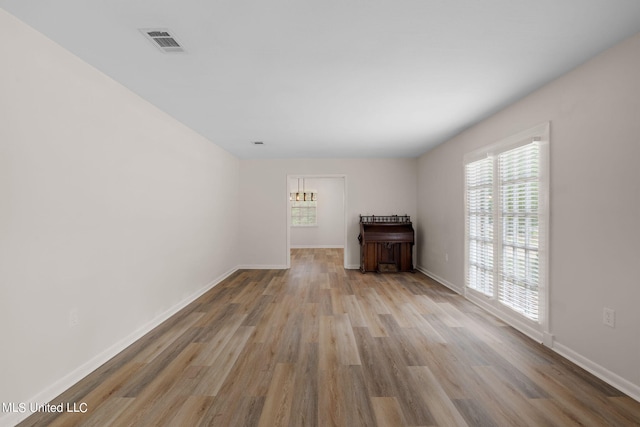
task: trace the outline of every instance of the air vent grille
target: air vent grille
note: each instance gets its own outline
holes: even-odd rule
[[[162,51],[166,53],[181,53],[185,52],[183,47],[176,39],[171,33],[168,29],[140,29],[141,32],[157,47]]]

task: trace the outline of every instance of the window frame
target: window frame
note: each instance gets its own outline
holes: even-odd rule
[[[464,242],[465,246],[463,295],[468,299],[486,309],[517,329],[540,342],[550,345],[551,336],[548,331],[549,325],[549,282],[548,278],[549,252],[548,248],[549,234],[549,157],[550,123],[546,122],[468,153],[464,155],[463,164],[464,219],[465,225]],[[503,254],[503,244],[502,215],[499,211],[501,192],[498,163],[500,154],[527,145],[535,140],[539,148],[538,213],[538,256],[539,260],[538,309],[538,322],[534,321],[508,307],[500,301],[498,281],[500,276],[500,267]],[[467,172],[468,164],[491,157],[493,170],[492,193],[493,273],[493,287],[491,296],[469,287],[470,255],[470,229]]]

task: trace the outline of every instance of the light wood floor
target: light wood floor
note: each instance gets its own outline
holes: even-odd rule
[[[87,414],[62,414],[38,413],[24,421],[22,426],[200,426],[465,426],[640,426],[640,404],[492,317],[454,293],[419,273],[368,274],[342,269],[342,250],[293,250],[291,270],[240,270],[60,396],[55,402],[87,403]]]

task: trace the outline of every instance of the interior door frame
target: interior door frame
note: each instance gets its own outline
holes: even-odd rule
[[[289,180],[292,179],[321,178],[330,179],[341,179],[343,184],[343,190],[342,194],[343,198],[343,215],[344,219],[343,224],[343,265],[346,270],[347,268],[347,246],[348,242],[347,237],[347,203],[348,199],[347,194],[347,174],[287,174],[285,184],[286,221],[286,267],[288,270],[291,266],[291,213],[289,195]]]

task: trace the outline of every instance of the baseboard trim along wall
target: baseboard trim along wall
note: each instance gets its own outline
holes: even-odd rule
[[[105,363],[159,325],[220,283],[232,274],[238,270],[238,268],[233,268],[212,281],[197,291],[160,314],[124,338],[114,344],[71,372],[58,380],[29,400],[27,402],[49,402],[81,380],[96,369]],[[8,413],[0,417],[0,426],[5,426],[16,425],[32,414],[28,411],[24,413],[14,412]]]
[[[236,268],[239,270],[244,270],[242,269],[251,270],[276,270],[285,269],[289,268],[285,265],[240,265]]]
[[[556,342],[552,348],[554,351],[597,377],[626,394],[640,403],[640,386],[633,383],[623,378],[579,354],[566,346]]]
[[[475,300],[467,298],[468,300],[489,312],[536,341],[544,343],[548,347],[561,356],[574,363],[610,385],[614,387],[636,400],[640,402],[640,386],[633,383],[623,378],[585,357],[566,346],[558,342],[552,332],[543,332],[539,340],[526,331],[521,330],[518,326],[511,323],[511,319],[504,319],[501,314],[482,304],[478,304]],[[441,278],[422,267],[418,266],[416,269],[436,281],[457,293],[462,295],[458,287]]]
[[[543,342],[543,337],[542,332],[531,328],[530,326],[522,322],[520,322],[518,318],[509,316],[501,311],[495,309],[491,305],[484,303],[480,299],[471,297],[464,294],[461,288],[441,278],[422,267],[418,267],[417,269],[429,277],[447,287],[460,295],[464,295],[466,299],[505,322],[524,334],[538,342]]]
[[[416,269],[424,274],[429,277],[450,289],[458,294],[462,294],[462,292],[460,288],[440,277],[434,274],[425,268],[417,265]]]
[[[291,245],[291,249],[344,249],[344,245]]]

